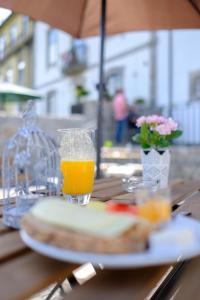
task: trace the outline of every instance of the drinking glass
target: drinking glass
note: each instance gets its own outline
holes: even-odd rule
[[[93,188],[94,180],[95,162],[96,154],[94,142],[95,138],[95,131],[88,129],[75,128],[71,129],[59,129],[58,131],[60,142],[60,149],[59,149],[61,160],[60,167],[63,178],[62,189],[63,194],[67,202],[81,205],[85,205],[89,203],[90,198]]]
[[[159,182],[158,180],[148,179],[144,180],[142,177],[138,177],[132,176],[134,177],[126,177],[122,178],[122,182],[123,188],[126,192],[136,192],[137,190],[142,188],[145,187],[153,191],[154,192],[158,190],[159,188]]]
[[[171,200],[170,193],[169,189],[162,189],[158,191],[154,192],[148,188],[147,187],[143,187],[143,188],[138,189],[136,193],[136,203],[139,209],[140,215],[141,216],[147,219],[152,222],[160,222],[158,223],[169,221],[171,217]]]

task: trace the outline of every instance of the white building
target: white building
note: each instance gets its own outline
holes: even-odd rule
[[[41,22],[37,22],[36,21],[34,31],[34,86],[43,96],[43,100],[38,103],[38,112],[42,114],[45,113],[63,116],[69,114],[69,110],[70,104],[73,101],[71,87],[71,81],[63,75],[62,71],[61,58],[62,54],[66,49],[70,47],[71,38],[66,34],[54,29],[49,28],[49,26]]]
[[[139,98],[143,99],[148,103],[163,107],[166,114],[170,108],[170,103],[173,104],[173,113],[175,117],[182,121],[183,112],[179,108],[189,104],[185,110],[190,112],[192,118],[193,110],[197,111],[198,103],[200,96],[200,30],[177,30],[172,32],[164,31],[159,31],[155,33],[149,32],[126,33],[106,38],[105,75],[108,89],[110,94],[114,94],[115,90],[120,87],[124,89],[127,99],[130,104],[135,100]],[[76,100],[75,89],[77,85],[82,85],[89,91],[88,100],[96,100],[98,97],[96,87],[98,82],[99,60],[99,38],[97,37],[87,39],[82,42],[75,41],[68,35],[61,31],[51,28],[47,25],[37,21],[35,26],[34,41],[34,59],[35,63],[34,78],[34,87],[41,92],[44,98],[38,105],[38,109],[40,113],[47,113],[65,117],[71,113],[71,106]],[[86,64],[74,72],[73,68],[76,68],[76,60],[74,61],[73,53],[82,55],[83,65],[86,61]],[[200,122],[200,107],[199,113],[196,117],[196,122]],[[183,125],[186,131],[188,130],[187,119]],[[200,141],[200,136],[196,133],[198,141]],[[72,47],[79,50],[70,51]],[[87,53],[83,52],[86,46]]]
[[[34,87],[41,92],[44,98],[38,105],[38,109],[40,113],[50,113],[62,116],[69,114],[71,105],[76,101],[75,88],[78,84],[84,86],[89,92],[88,99],[92,100],[96,100],[98,96],[96,86],[98,82],[99,52],[99,37],[90,38],[84,41],[87,50],[86,57],[87,66],[80,72],[68,72],[73,74],[67,75],[62,72],[65,67],[64,58],[74,44],[76,48],[81,46],[68,35],[61,31],[54,29],[43,23],[37,22],[35,26],[34,43]],[[116,36],[107,38],[106,43],[106,54],[105,75],[109,90],[112,95],[118,87],[123,87],[126,93],[128,101],[131,103],[136,98],[143,98],[149,101],[150,93],[150,59],[152,34],[147,32],[142,33],[135,33],[123,34]]]

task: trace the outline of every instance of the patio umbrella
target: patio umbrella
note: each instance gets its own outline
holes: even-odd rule
[[[200,0],[110,0],[61,0],[57,1],[53,0],[35,0],[31,2],[26,0],[0,0],[0,6],[10,9],[14,11],[28,15],[34,19],[40,20],[48,23],[52,26],[57,27],[65,31],[78,38],[82,38],[100,34],[101,41],[100,54],[99,85],[98,118],[97,153],[97,177],[100,178],[100,166],[101,158],[100,151],[102,143],[102,103],[104,84],[104,74],[103,70],[104,62],[104,54],[105,26],[106,28],[106,34],[114,34],[128,31],[168,29],[191,28],[200,28]]]
[[[101,6],[103,2],[107,2],[106,34],[112,34],[135,30],[152,30],[165,29],[188,28],[200,28],[200,19],[198,13],[200,9],[200,0],[115,0],[109,0],[105,1],[99,0],[61,0],[57,1],[53,0],[36,0],[32,1],[22,0],[0,0],[0,6],[13,10],[13,11],[26,14],[37,20],[41,20],[48,23],[52,26],[57,27],[67,32],[76,37],[81,38],[99,34],[99,24],[101,17]]]
[[[11,102],[18,101],[18,102],[22,101],[26,101],[30,99],[40,99],[41,97],[36,91],[22,86],[14,85],[16,84],[4,83],[0,83],[0,102]]]

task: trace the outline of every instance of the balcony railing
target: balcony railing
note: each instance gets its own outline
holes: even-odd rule
[[[87,48],[85,44],[80,44],[82,45],[74,46],[68,51],[62,54],[62,70],[65,75],[71,75],[84,71],[84,70],[87,66]]]
[[[28,42],[32,39],[33,35],[33,33],[32,31],[28,31],[26,32],[22,32],[17,36],[16,40],[11,42],[7,43],[5,48],[3,52],[2,50],[0,53],[0,62],[7,58],[9,56],[16,51],[24,44]]]
[[[177,106],[173,108],[173,118],[178,122],[179,126],[179,128],[183,131],[183,135],[175,141],[176,144],[195,145],[200,145],[200,104],[199,100],[195,100],[197,101],[191,101],[186,104],[177,105]],[[179,102],[173,102],[176,103],[181,103]]]

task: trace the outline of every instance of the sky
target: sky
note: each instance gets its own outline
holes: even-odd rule
[[[11,11],[6,9],[0,8],[0,26],[1,24],[11,13]]]

